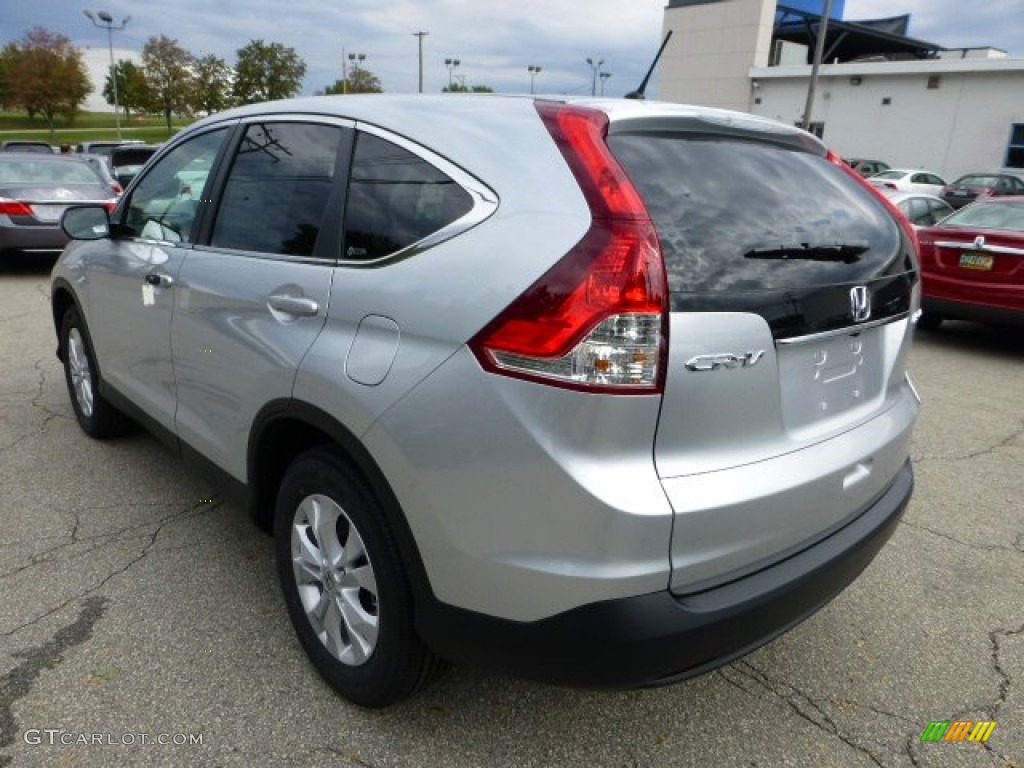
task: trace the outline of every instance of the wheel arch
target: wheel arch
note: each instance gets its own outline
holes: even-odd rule
[[[317,447],[330,447],[351,467],[382,510],[387,525],[396,541],[413,590],[416,607],[423,606],[433,600],[426,571],[417,545],[399,502],[386,477],[369,452],[355,434],[325,411],[302,401],[283,399],[266,403],[254,420],[248,446],[247,475],[250,492],[250,512],[258,526],[264,530],[272,530],[276,491],[289,464],[301,453]]]
[[[58,278],[51,286],[51,309],[54,326],[58,341],[57,354],[59,360],[63,361],[64,357],[63,341],[61,337],[61,329],[64,316],[69,308],[76,307],[84,323],[85,321],[81,304],[68,282],[62,278]]]

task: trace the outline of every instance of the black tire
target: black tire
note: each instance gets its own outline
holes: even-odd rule
[[[925,331],[935,331],[940,327],[944,319],[941,315],[937,315],[931,312],[923,312],[919,317],[917,323],[918,328]]]
[[[90,336],[77,308],[73,306],[68,308],[63,316],[60,335],[60,346],[66,381],[71,402],[77,421],[84,432],[95,439],[105,439],[123,434],[130,423],[126,417],[106,400],[100,393],[100,377]]]
[[[425,647],[414,629],[412,591],[395,542],[377,502],[350,468],[333,452],[322,447],[301,455],[289,466],[281,482],[275,509],[275,547],[280,582],[288,612],[304,650],[323,679],[348,700],[363,707],[383,707],[407,697],[431,678],[444,665]],[[325,566],[322,550],[333,550],[334,566]],[[314,520],[319,514],[323,535],[318,537]]]

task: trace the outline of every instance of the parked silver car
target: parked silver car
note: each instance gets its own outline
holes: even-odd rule
[[[53,315],[73,406],[82,429],[96,438],[115,435],[127,414],[212,473],[274,533],[284,600],[304,649],[325,680],[358,705],[382,706],[410,694],[448,659],[494,664],[514,674],[566,684],[613,686],[668,683],[709,670],[764,644],[820,608],[855,578],[892,533],[912,491],[909,443],[919,404],[905,371],[919,291],[913,229],[878,195],[807,133],[761,118],[700,108],[632,101],[473,97],[319,97],[249,106],[205,118],[175,138],[152,159],[113,214],[92,206],[68,212],[63,225],[75,238],[52,272]]]

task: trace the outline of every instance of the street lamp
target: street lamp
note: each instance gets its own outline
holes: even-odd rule
[[[533,94],[534,92],[534,81],[536,76],[542,71],[542,67],[533,65],[529,65],[528,70],[530,78],[530,93]]]
[[[418,37],[418,92],[422,94],[423,92],[423,38],[430,33],[426,31],[413,32],[412,35]]]
[[[348,53],[348,59],[351,64],[353,74],[352,79],[352,85],[358,87],[358,73],[360,68],[359,64],[366,59],[366,54],[362,53]],[[348,77],[346,77],[345,88],[345,92],[348,93],[347,85]]]
[[[449,72],[449,92],[452,92],[453,82],[453,74],[455,69],[459,66],[461,62],[459,59],[451,58],[445,58],[445,64]]]
[[[112,31],[124,29],[132,16],[127,16],[123,18],[119,25],[114,25],[112,16],[107,11],[98,11],[95,15],[86,9],[84,13],[97,28],[105,28],[108,33],[108,46],[110,61],[110,70],[113,87],[116,131],[118,140],[122,139],[119,114],[119,102],[117,82],[117,74],[115,67],[112,44]]]
[[[605,83],[613,74],[609,72],[603,71],[598,74],[601,79],[600,95],[603,97],[605,93]]]
[[[599,59],[595,62],[592,58],[588,57],[585,61],[591,66],[593,75],[592,80],[592,96],[597,96],[597,79],[599,71],[604,62],[604,59]]]

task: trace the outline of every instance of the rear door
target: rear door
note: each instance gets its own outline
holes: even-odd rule
[[[640,192],[657,227],[666,264],[671,306],[669,363],[655,449],[656,466],[677,515],[672,540],[673,588],[687,592],[730,579],[808,544],[849,519],[881,493],[905,461],[909,424],[856,432],[892,408],[904,380],[904,361],[910,334],[908,318],[917,277],[910,239],[881,203],[842,169],[825,158],[823,149],[792,134],[774,135],[762,124],[745,132],[740,120],[723,132],[711,123],[662,123],[653,130],[627,124],[614,129],[608,141]]]
[[[291,396],[297,368],[324,325],[339,246],[344,185],[351,153],[352,126],[329,118],[281,117],[253,119],[240,126],[232,156],[215,189],[216,213],[203,223],[199,243],[188,255],[180,271],[172,337],[178,394],[177,429],[182,440],[240,480],[245,480],[247,440],[255,414],[268,401]]]

